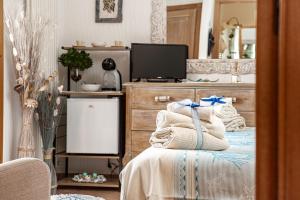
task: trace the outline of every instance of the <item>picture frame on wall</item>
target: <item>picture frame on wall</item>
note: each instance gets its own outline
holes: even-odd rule
[[[96,20],[95,18],[96,23],[121,23],[122,21],[122,14],[123,0],[96,0]]]

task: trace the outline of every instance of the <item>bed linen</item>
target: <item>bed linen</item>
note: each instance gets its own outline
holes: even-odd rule
[[[121,200],[157,200],[206,199],[204,200],[217,199],[223,200],[232,199],[254,199],[255,193],[255,128],[248,128],[244,131],[236,132],[226,132],[225,136],[228,140],[231,146],[225,151],[184,150],[175,150],[150,147],[128,163],[122,171],[120,175],[120,180],[122,185],[121,192]]]

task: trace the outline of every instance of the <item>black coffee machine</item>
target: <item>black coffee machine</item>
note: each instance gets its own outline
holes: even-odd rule
[[[105,71],[103,78],[103,85],[102,89],[104,90],[115,91],[121,91],[122,89],[122,82],[121,73],[116,69],[116,65],[115,61],[111,58],[106,58],[102,63],[102,67]]]

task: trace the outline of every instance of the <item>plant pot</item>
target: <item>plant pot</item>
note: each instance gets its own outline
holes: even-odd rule
[[[73,71],[72,69],[71,76],[72,80],[77,83],[77,82],[81,80],[82,76],[79,72],[79,69],[74,69]]]
[[[72,70],[71,74],[71,78],[75,83],[76,81],[76,91],[78,91],[79,90],[78,83],[82,78],[82,76],[79,72],[79,69],[76,69]]]
[[[44,150],[43,153],[44,162],[48,165],[50,171],[51,179],[51,193],[52,195],[56,194],[57,186],[57,178],[55,169],[53,163],[53,152],[54,148],[49,148],[51,149]]]
[[[22,129],[21,131],[19,144],[18,151],[18,158],[33,157],[35,156],[35,142],[33,132],[33,116],[35,108],[31,108],[25,107],[22,112]]]

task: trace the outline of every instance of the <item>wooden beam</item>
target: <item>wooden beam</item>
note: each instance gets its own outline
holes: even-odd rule
[[[279,199],[300,199],[299,182],[300,184],[300,161],[299,157],[300,153],[300,136],[299,132],[300,114],[300,89],[299,85],[300,69],[300,53],[300,40],[299,33],[300,29],[299,25],[300,11],[299,13],[300,1],[298,0],[290,0],[286,1],[280,1],[280,23],[279,28],[280,32],[279,37],[279,111],[279,159],[278,163],[279,173]]]
[[[277,23],[275,9],[275,0],[260,0],[257,5],[258,13],[257,20],[257,88],[256,92],[257,100],[257,107],[256,111],[257,121],[257,140],[256,189],[256,200],[273,200],[277,199],[278,183],[278,117],[278,42]]]

